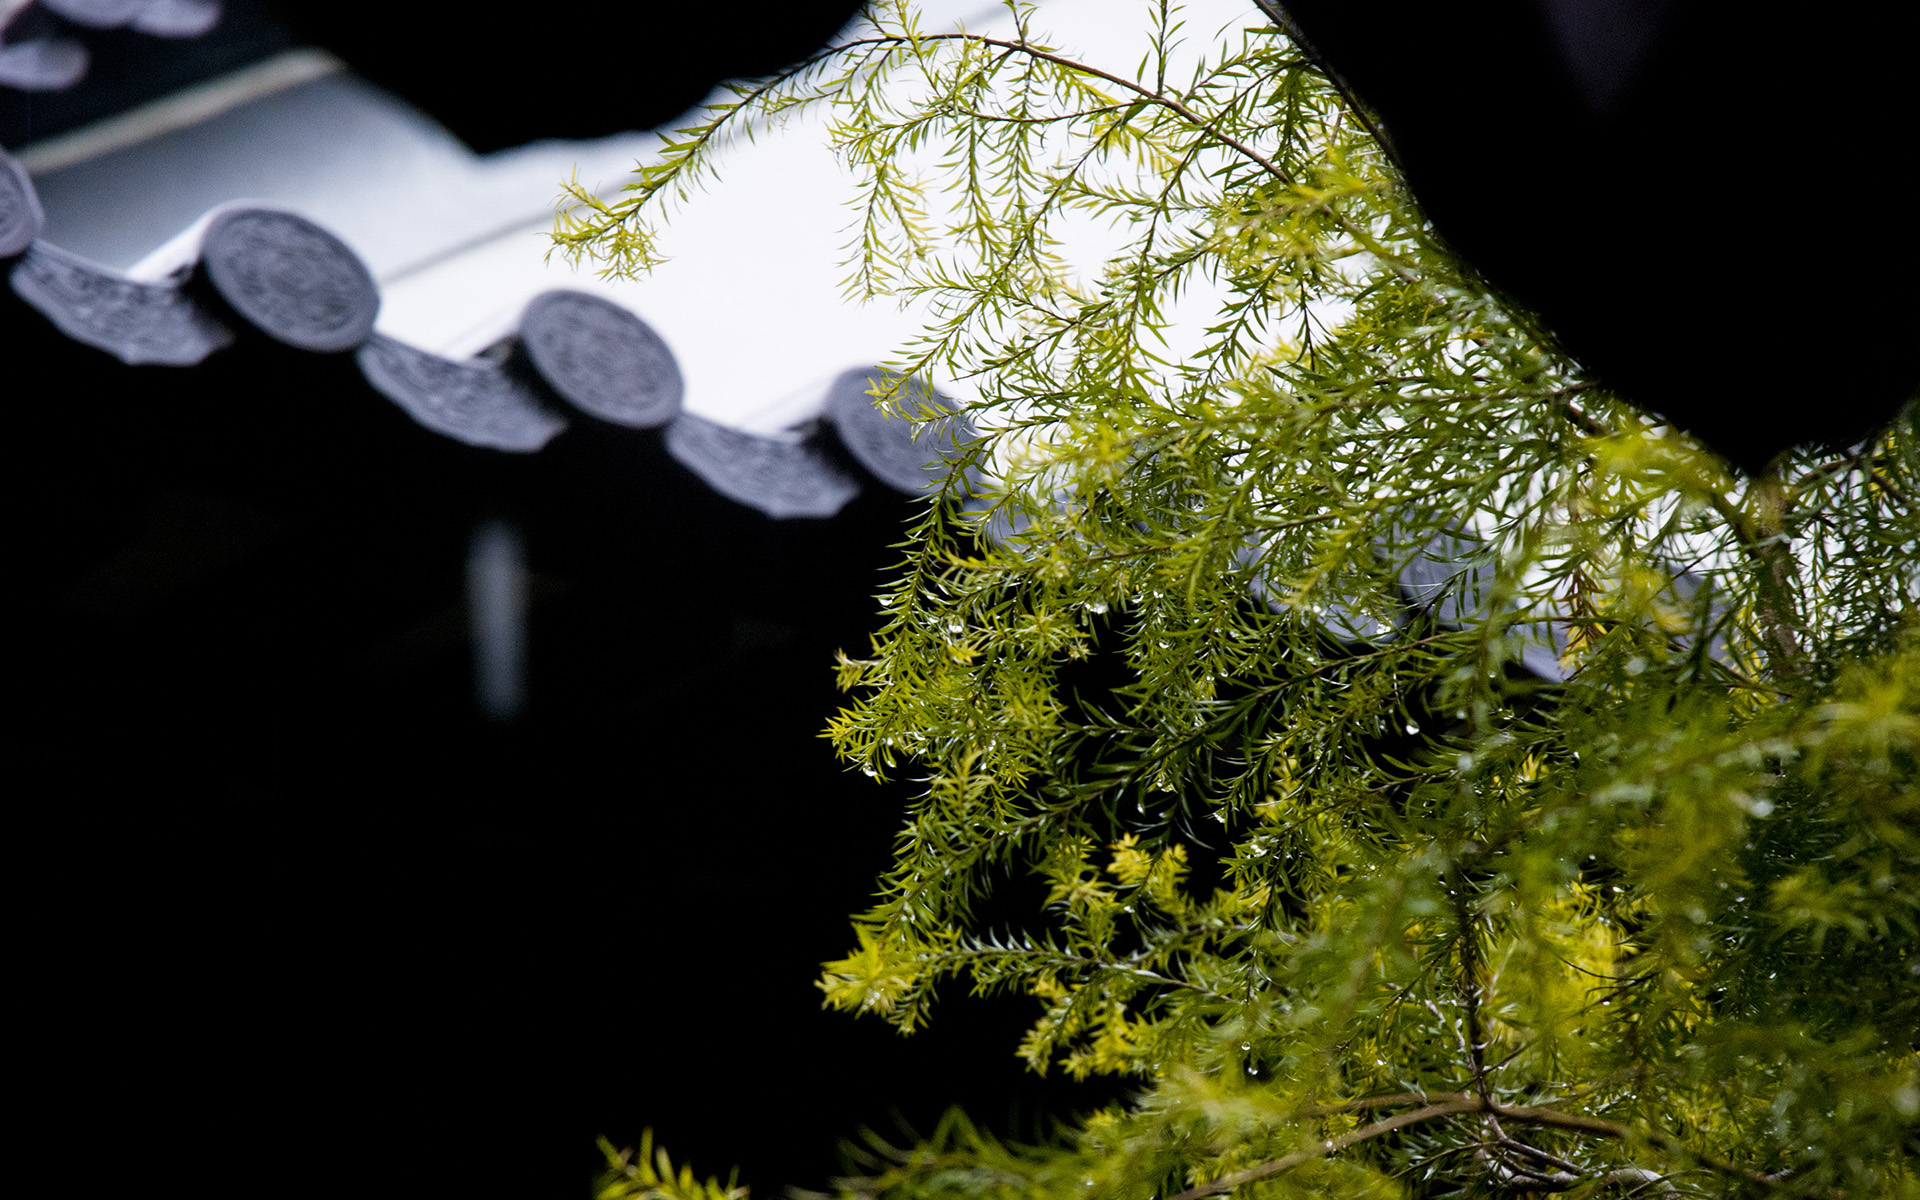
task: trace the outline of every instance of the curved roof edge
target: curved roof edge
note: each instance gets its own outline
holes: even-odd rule
[[[244,337],[259,337],[320,356],[351,353],[369,387],[427,429],[469,445],[511,453],[535,453],[576,419],[662,432],[670,455],[721,494],[772,517],[831,517],[869,486],[911,497],[938,485],[970,427],[953,417],[916,442],[912,424],[841,397],[828,412],[778,437],[738,430],[683,412],[680,369],[666,343],[642,319],[601,296],[561,288],[535,297],[495,345],[468,359],[447,358],[372,332],[379,288],[351,250],[323,227],[288,209],[237,203],[211,211],[169,242],[171,271],[122,274],[40,239],[45,220],[31,181],[18,162],[0,150],[0,263],[15,294],[68,337],[131,364],[193,367]],[[846,372],[847,390],[863,390],[870,367]]]

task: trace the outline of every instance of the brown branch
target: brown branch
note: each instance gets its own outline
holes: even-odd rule
[[[1785,1186],[1785,1175],[1768,1175],[1688,1147],[1676,1136],[1660,1131],[1639,1130],[1616,1122],[1539,1106],[1504,1106],[1467,1092],[1405,1093],[1357,1099],[1340,1105],[1307,1110],[1306,1116],[1417,1102],[1419,1107],[1324,1140],[1270,1162],[1241,1170],[1176,1194],[1167,1200],[1199,1200],[1285,1171],[1399,1129],[1429,1120],[1485,1112],[1498,1118],[1624,1142],[1644,1142],[1728,1176],[1773,1189]]]
[[[1578,1175],[1584,1173],[1579,1165],[1553,1155],[1528,1144],[1502,1135],[1500,1142],[1502,1146],[1563,1172]]]
[[[1532,1106],[1496,1106],[1492,1109],[1497,1115],[1525,1123],[1565,1129],[1618,1140],[1633,1140],[1636,1134],[1632,1127],[1581,1114],[1566,1113],[1556,1109]]]
[[[1784,1175],[1769,1175],[1691,1148],[1676,1136],[1659,1130],[1637,1130],[1629,1126],[1579,1114],[1571,1114],[1548,1108],[1528,1107],[1497,1107],[1497,1115],[1526,1123],[1556,1128],[1623,1141],[1642,1140],[1676,1155],[1691,1159],[1720,1173],[1772,1188],[1779,1188],[1785,1181]]]
[[[1315,1117],[1375,1109],[1452,1102],[1471,1098],[1467,1092],[1406,1092],[1360,1098],[1339,1103],[1313,1106],[1302,1111],[1302,1115]]]
[[[1333,1154],[1348,1147],[1410,1125],[1437,1118],[1482,1110],[1483,1102],[1477,1097],[1464,1096],[1397,1115],[1325,1140],[1276,1160],[1224,1176],[1175,1195],[1168,1200],[1196,1200],[1230,1190],[1235,1187],[1287,1171],[1304,1163]]]

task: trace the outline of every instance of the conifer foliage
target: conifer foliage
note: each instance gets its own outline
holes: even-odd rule
[[[1088,1114],[1051,1146],[1007,1146],[953,1116],[921,1146],[867,1151],[848,1196],[1194,1199],[1204,1196],[1920,1196],[1920,424],[1914,409],[1863,445],[1803,448],[1748,479],[1589,377],[1432,236],[1363,117],[1255,8],[1224,33],[1186,24],[1174,0],[1115,9],[1142,24],[1144,56],[1131,71],[1078,60],[1022,5],[1008,35],[922,30],[906,2],[879,4],[865,29],[779,76],[740,87],[612,202],[577,191],[556,235],[563,250],[637,273],[671,244],[672,215],[737,134],[811,115],[858,177],[849,289],[922,305],[930,320],[879,394],[901,414],[934,415],[909,378],[963,380],[978,394],[971,461],[917,516],[871,652],[838,664],[849,702],[829,730],[841,755],[871,773],[924,779],[873,907],[821,981],[827,1003],[915,1029],[941,987],[1030,994],[1037,1020],[1018,1051],[1035,1070],[1133,1079],[1134,1100]],[[1797,345],[1783,327],[1780,353],[1831,355],[1833,388],[1846,388],[1845,347]],[[1693,303],[1648,280],[1648,304]]]

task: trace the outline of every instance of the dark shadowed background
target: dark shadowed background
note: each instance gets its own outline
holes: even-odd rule
[[[819,733],[835,706],[833,652],[862,650],[909,506],[876,487],[832,520],[774,521],[719,497],[661,452],[656,435],[581,420],[537,456],[472,449],[423,430],[367,387],[352,364],[248,340],[192,369],[130,368],[66,339],[8,292],[0,291],[7,425],[0,478],[10,522],[0,627],[9,631],[0,748],[10,786],[14,1095],[26,1107],[27,1171],[70,1186],[128,1185],[200,1191],[580,1197],[597,1165],[596,1135],[633,1145],[644,1128],[705,1173],[739,1167],[759,1194],[827,1182],[838,1139],[903,1115],[924,1131],[950,1101],[1011,1132],[1077,1096],[1027,1075],[1012,1055],[1030,1005],[956,1002],[916,1038],[819,1008],[818,963],[848,949],[847,915],[866,904],[909,792],[843,771]],[[90,77],[72,92],[0,98],[0,143],[14,149],[294,44],[321,44],[484,149],[655,125],[686,109],[722,77],[768,70],[823,43],[853,6],[790,3],[501,12],[452,5],[229,7],[227,37],[167,45],[120,31],[89,32]],[[519,531],[531,574],[527,711],[504,727],[477,717],[464,586],[470,536],[492,519]]]

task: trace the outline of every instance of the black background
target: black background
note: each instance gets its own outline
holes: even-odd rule
[[[1920,41],[1920,6],[1843,0],[1812,6],[1733,6],[1702,0],[1492,0],[1466,7],[1401,0],[1286,0],[1285,7],[1319,53],[1381,117],[1416,196],[1439,231],[1492,282],[1532,311],[1585,367],[1633,402],[1670,418],[1750,473],[1796,442],[1850,445],[1884,424],[1920,391],[1920,240],[1907,233],[1914,209],[1909,162],[1920,118],[1912,51]],[[1601,104],[1578,81],[1591,73],[1620,72],[1620,93]],[[1621,55],[1618,33],[1652,28],[1640,56]],[[1584,38],[1554,35],[1554,14],[1582,19]]]
[[[868,904],[911,792],[843,769],[820,733],[835,707],[833,652],[863,652],[910,507],[877,485],[834,520],[775,522],[716,496],[665,456],[655,438],[582,419],[537,456],[474,450],[422,430],[363,384],[352,364],[248,341],[190,370],[126,367],[62,337],[8,292],[0,292],[0,391],[4,391],[0,758],[8,783],[13,1095],[23,1106],[24,1172],[72,1186],[147,1184],[200,1191],[580,1197],[597,1169],[596,1135],[633,1145],[644,1128],[704,1174],[739,1168],[759,1195],[828,1182],[839,1139],[904,1119],[923,1132],[955,1101],[1001,1132],[1038,1132],[1044,1119],[1110,1093],[1038,1081],[1012,1055],[1034,1003],[947,1000],[932,1029],[904,1040],[880,1022],[821,1010],[817,967],[851,948],[847,916]],[[74,93],[0,99],[6,146],[49,135],[280,48],[315,41],[443,120],[478,149],[653,125],[685,109],[722,76],[770,69],[824,42],[850,4],[481,12],[471,5],[287,6],[280,18],[233,3],[224,31],[194,44],[85,32],[95,70]],[[521,531],[532,571],[528,712],[506,728],[476,717],[462,581],[471,530],[498,518]],[[535,19],[602,23],[566,52]]]
[[[634,1143],[643,1127],[705,1171],[737,1166],[761,1194],[828,1179],[840,1138],[905,1117],[923,1131],[953,1101],[1005,1131],[1104,1093],[1046,1087],[1012,1057],[1032,1002],[952,1002],[915,1038],[820,1008],[818,964],[851,948],[846,916],[867,904],[910,792],[845,771],[819,733],[835,705],[832,653],[861,652],[909,506],[875,488],[834,520],[774,522],[716,496],[661,453],[653,437],[580,421],[537,456],[471,450],[417,428],[339,362],[247,343],[189,371],[124,368],[53,333],[13,302],[2,327],[39,374],[12,392],[3,487],[12,522],[3,617],[9,644],[0,748],[10,792],[17,1081],[43,1154],[73,1173],[125,1168],[252,1188],[261,1174],[392,1195],[438,1185],[491,1195],[578,1195],[594,1168],[594,1136]],[[528,713],[506,728],[475,718],[462,584],[469,531],[493,518],[521,529],[532,568]]]

